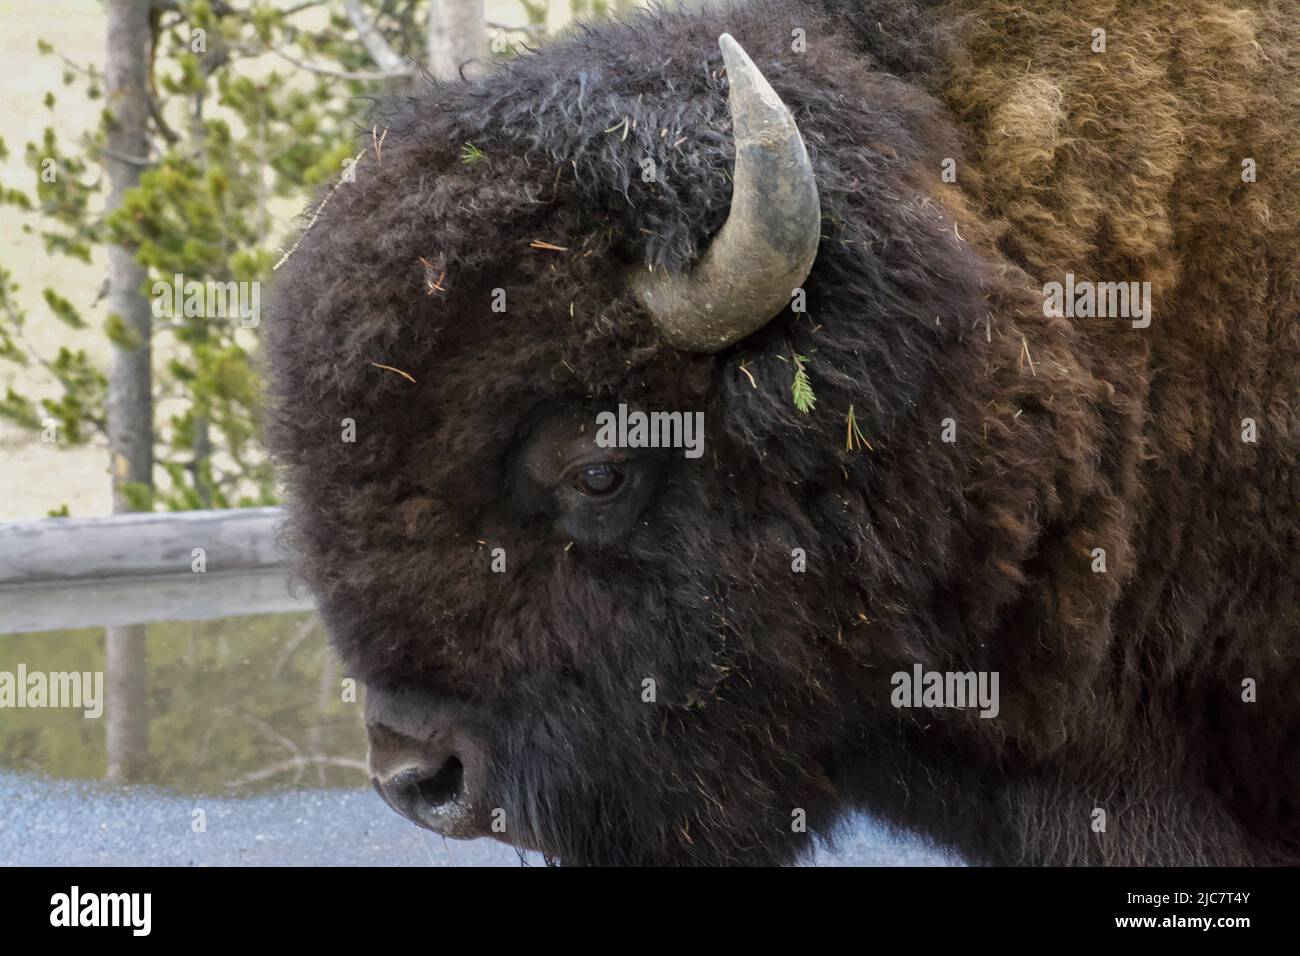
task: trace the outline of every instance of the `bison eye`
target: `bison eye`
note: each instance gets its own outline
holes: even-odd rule
[[[612,495],[621,487],[624,481],[624,471],[619,465],[608,463],[600,463],[586,466],[577,473],[574,484],[579,491],[588,496],[601,497]]]

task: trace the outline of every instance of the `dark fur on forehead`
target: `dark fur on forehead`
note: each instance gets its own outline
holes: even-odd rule
[[[452,87],[436,106],[441,115],[429,122],[427,100],[408,100],[393,124],[445,138],[455,149],[468,140],[492,155],[527,156],[537,189],[545,193],[553,171],[568,181],[563,199],[589,202],[588,209],[612,210],[623,230],[614,237],[619,248],[650,264],[683,269],[697,256],[701,242],[722,224],[730,197],[729,171],[734,159],[725,74],[717,40],[719,22],[735,35],[794,112],[813,150],[836,146],[851,123],[864,119],[853,76],[843,75],[846,48],[858,45],[859,38],[808,6],[768,1],[711,8],[708,13],[652,11],[613,30],[578,26],[571,35],[504,66],[477,84]],[[879,128],[879,141],[899,150],[896,132],[926,127],[916,116],[933,105],[901,102],[902,90],[893,96],[872,96],[868,129]],[[918,28],[907,34],[905,68],[932,56],[930,30]],[[908,4],[878,3],[891,26]],[[642,182],[642,159],[654,160],[656,181],[652,188]],[[469,249],[448,253],[469,264],[482,246],[474,242]],[[804,30],[807,48],[795,53],[791,36],[794,28]],[[918,159],[915,154],[893,156],[902,161]],[[858,78],[867,74],[858,58]]]
[[[814,350],[821,395],[851,384],[860,413],[879,434],[914,406],[910,399],[939,353],[926,340],[951,335],[981,309],[980,266],[937,205],[925,205],[916,169],[935,169],[941,157],[961,155],[933,100],[885,74],[846,68],[858,40],[807,9],[760,3],[729,8],[725,16],[657,12],[618,29],[582,30],[481,80],[394,103],[377,122],[387,131],[380,154],[367,148],[353,182],[336,191],[280,276],[279,297],[294,303],[296,348],[330,363],[320,398],[360,401],[404,387],[368,362],[396,365],[418,378],[431,355],[446,357],[509,334],[516,352],[494,360],[526,364],[559,387],[606,390],[662,352],[657,335],[625,294],[625,271],[639,265],[685,270],[727,215],[734,150],[716,25],[723,21],[749,52],[797,117],[817,171],[827,238],[807,287],[812,317],[845,305],[874,314],[877,326],[821,327],[817,343],[807,338],[816,321],[785,314],[746,346],[770,356]],[[776,431],[797,426],[784,383],[769,375],[755,394],[738,398],[730,422],[758,456]],[[547,304],[546,315],[527,314],[513,298],[507,314],[459,326],[453,318],[467,298],[485,302],[493,287],[520,288]],[[807,51],[791,52],[792,24],[808,32]],[[345,335],[336,335],[326,316],[355,315]],[[487,158],[468,165],[460,157],[469,142]],[[641,160],[655,162],[655,183],[641,181]],[[565,247],[563,253],[536,247],[535,241]]]

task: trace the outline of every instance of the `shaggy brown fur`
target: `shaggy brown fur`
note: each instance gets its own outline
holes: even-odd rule
[[[270,324],[273,447],[284,464],[301,561],[351,673],[377,688],[414,686],[459,701],[493,748],[490,793],[518,840],[572,862],[774,862],[792,859],[810,839],[789,826],[796,807],[824,837],[847,810],[864,809],[978,861],[1045,863],[1300,863],[1300,471],[1300,20],[1283,0],[984,0],[761,3],[655,13],[577,33],[476,83],[451,85],[392,108],[385,143],[334,196],[285,268]],[[629,264],[687,268],[727,215],[733,154],[717,34],[735,34],[795,114],[818,174],[825,237],[807,287],[809,315],[786,314],[717,357],[676,353],[664,346],[624,285]],[[586,532],[554,489],[528,486],[519,458],[555,421],[618,404],[706,412],[705,458],[668,457],[614,544]],[[891,707],[891,674],[924,668],[1000,672],[1001,715]],[[1154,311],[1150,329],[1116,318],[1043,318],[1041,287],[1070,273],[1092,281],[1151,281]],[[806,416],[790,400],[791,353],[805,354],[818,405]],[[849,405],[870,449],[844,449]],[[659,183],[640,182],[642,157],[656,158]],[[791,573],[791,549],[807,549],[808,573]],[[507,574],[490,572],[492,547],[507,552]],[[807,52],[791,51],[791,29],[807,31]],[[1107,52],[1091,52],[1094,27],[1107,30]],[[492,289],[506,289],[507,312],[491,311]],[[641,700],[645,677],[657,681],[657,703]],[[956,159],[956,183],[940,181],[945,158]],[[357,422],[356,444],[339,441],[347,418]],[[1244,418],[1257,422],[1258,441],[1242,441]],[[1257,683],[1258,702],[1242,702],[1245,678]],[[467,140],[487,159],[460,161]],[[951,417],[958,441],[939,440]],[[1259,181],[1240,178],[1249,156]]]

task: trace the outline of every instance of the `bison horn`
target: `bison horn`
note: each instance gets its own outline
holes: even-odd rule
[[[729,98],[736,149],[732,202],[727,219],[689,275],[673,275],[664,270],[636,271],[631,279],[634,292],[668,342],[681,350],[714,353],[749,336],[781,312],[812,269],[820,238],[820,207],[817,187],[809,156],[792,114],[743,49],[728,33],[718,38],[730,84]]]

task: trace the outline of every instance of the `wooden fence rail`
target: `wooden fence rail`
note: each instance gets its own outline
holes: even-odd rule
[[[58,518],[0,523],[0,634],[175,620],[199,620],[238,615],[311,609],[311,599],[290,589],[285,554],[277,536],[282,513],[274,508],[115,515],[101,518]]]

